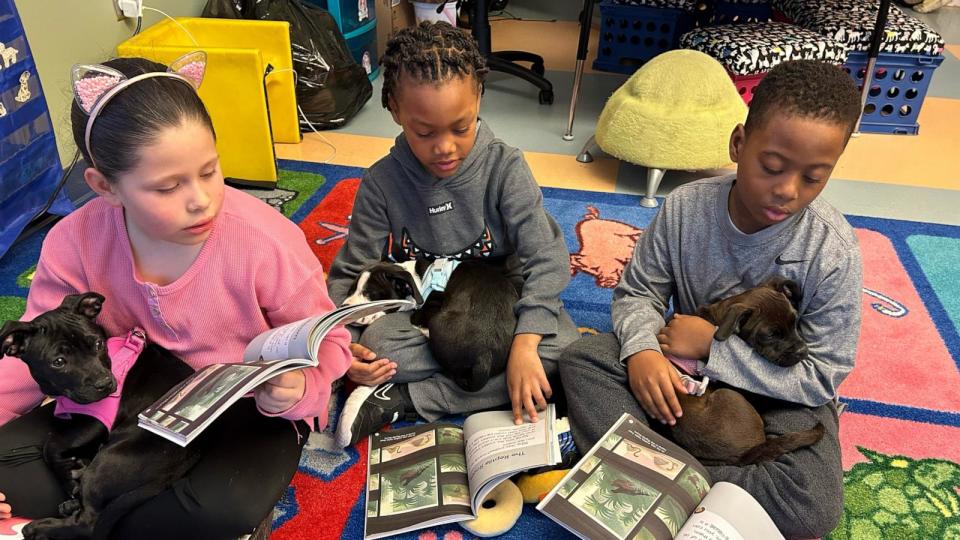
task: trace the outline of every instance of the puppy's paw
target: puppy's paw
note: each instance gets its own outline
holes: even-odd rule
[[[80,510],[81,506],[80,502],[77,498],[73,498],[63,502],[58,506],[58,510],[59,514],[63,517],[68,517],[74,514]]]
[[[24,540],[52,540],[52,537],[47,533],[51,530],[51,526],[60,520],[53,518],[43,518],[45,519],[36,520],[29,523],[22,529],[22,535]]]

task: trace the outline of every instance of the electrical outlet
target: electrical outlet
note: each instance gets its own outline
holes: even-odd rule
[[[116,17],[117,21],[121,21],[125,19],[125,18],[120,8],[118,0],[107,0],[112,4]]]
[[[116,0],[116,5],[122,16],[126,18],[136,18],[142,16],[142,0]]]

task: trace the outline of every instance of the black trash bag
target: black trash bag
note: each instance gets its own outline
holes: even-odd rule
[[[360,110],[372,95],[372,86],[363,67],[357,64],[351,55],[344,38],[331,15],[320,8],[295,0],[207,0],[202,17],[216,18],[288,21],[290,25],[293,66],[296,73],[296,99],[302,113],[300,120],[301,130],[310,130],[302,115],[317,129],[330,129],[342,126]]]

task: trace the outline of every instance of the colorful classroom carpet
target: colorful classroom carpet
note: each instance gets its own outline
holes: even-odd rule
[[[864,263],[863,322],[856,368],[841,388],[841,400],[849,405],[841,420],[841,438],[845,476],[845,514],[840,526],[829,538],[854,540],[960,538],[960,379],[960,283],[955,274],[960,265],[960,227],[848,216],[859,237]],[[562,298],[583,332],[608,331],[611,294],[639,236],[657,211],[639,206],[637,196],[544,188],[545,206],[563,228],[571,256],[572,281]],[[362,538],[363,525],[366,443],[342,452],[334,447],[330,431],[311,435],[299,469],[275,513],[273,540]],[[326,269],[346,237],[353,197],[363,170],[356,168],[281,160],[280,188],[256,193],[300,225]],[[19,244],[0,263],[0,318],[16,318],[21,312],[43,235],[39,233]],[[528,505],[516,526],[504,538],[565,538],[568,534]],[[459,540],[473,536],[455,525],[410,533],[401,538],[429,540]],[[340,403],[333,403],[332,419]]]

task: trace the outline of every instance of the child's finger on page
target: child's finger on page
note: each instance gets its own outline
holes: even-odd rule
[[[534,401],[532,389],[528,389],[524,394],[524,407],[528,415],[531,422],[537,422],[537,409],[536,405]]]
[[[522,424],[523,420],[522,413],[523,406],[521,401],[518,395],[511,397],[512,410],[514,419],[514,423],[517,425]]]

